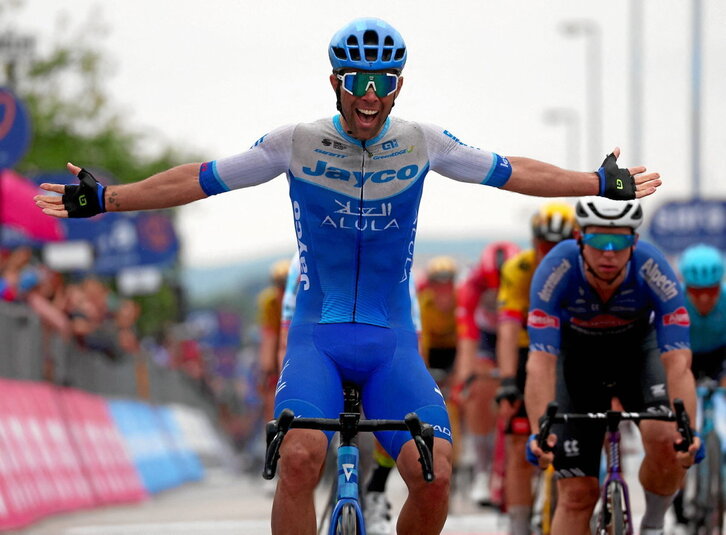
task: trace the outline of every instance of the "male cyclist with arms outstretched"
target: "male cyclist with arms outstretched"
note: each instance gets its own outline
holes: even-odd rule
[[[356,19],[334,35],[328,50],[333,69],[330,79],[340,114],[311,123],[292,124],[271,131],[246,152],[211,162],[181,165],[136,183],[103,187],[86,171],[69,164],[82,181],[78,187],[46,183],[40,187],[64,196],[41,195],[35,200],[46,214],[62,217],[88,217],[105,210],[156,209],[184,204],[213,195],[266,182],[283,173],[287,175],[301,265],[301,279],[295,315],[288,334],[288,347],[277,389],[275,414],[289,407],[298,416],[337,418],[343,406],[342,381],[354,381],[361,387],[363,409],[369,418],[402,419],[409,412],[416,412],[436,430],[434,453],[435,482],[424,483],[415,445],[406,432],[381,432],[376,436],[393,457],[410,493],[398,518],[397,532],[421,535],[440,532],[446,519],[451,468],[450,430],[445,405],[418,352],[418,340],[412,324],[408,284],[422,185],[429,169],[459,181],[483,184],[530,195],[554,196],[599,194],[627,199],[652,194],[661,183],[656,173],[644,174],[645,167],[617,168],[617,148],[596,172],[569,171],[539,161],[518,157],[508,158],[465,145],[445,129],[429,124],[406,121],[388,116],[404,82],[400,75],[408,55],[401,35],[381,19]],[[325,458],[329,437],[319,431],[292,429],[283,444],[272,516],[272,530],[274,534],[315,533],[314,490]]]
[[[576,231],[577,240],[566,240],[551,250],[536,269],[531,286],[528,325],[530,345],[525,392],[525,401],[533,430],[549,402],[556,398],[562,412],[603,412],[610,409],[612,398],[617,397],[626,411],[664,410],[670,407],[670,399],[682,398],[689,414],[695,414],[695,385],[690,371],[689,322],[683,296],[673,271],[661,253],[653,246],[637,239],[636,231],[644,215],[637,200],[617,201],[596,197],[587,197],[577,201],[576,216],[580,229]],[[556,437],[554,464],[558,480],[558,500],[552,528],[553,535],[580,535],[590,533],[590,517],[598,498],[600,457],[605,427],[580,426],[567,423],[552,427]],[[676,453],[672,444],[681,440],[672,422],[646,421],[639,424],[645,452],[639,475],[646,496],[646,508],[641,524],[641,535],[663,535],[664,516],[700,444],[698,437],[686,453]],[[539,450],[533,435],[528,443],[529,453],[539,458],[540,465],[548,464],[553,455]]]

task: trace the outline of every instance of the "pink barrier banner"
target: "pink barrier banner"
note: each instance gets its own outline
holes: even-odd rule
[[[3,506],[0,512],[0,528],[9,529],[23,526],[35,520],[42,512],[40,483],[34,467],[32,451],[29,446],[30,440],[26,437],[27,429],[25,422],[27,417],[22,388],[16,382],[0,379],[0,446],[2,453],[0,457],[0,486],[3,496]]]
[[[93,488],[98,501],[105,504],[139,501],[145,499],[147,495],[137,471],[125,447],[124,442],[110,415],[106,401],[103,397],[72,389],[59,390],[71,434],[78,449],[79,457],[84,468],[86,476]]]
[[[44,516],[54,513],[105,504],[138,501],[147,497],[140,478],[126,451],[121,435],[114,425],[105,398],[72,389],[63,389],[44,383],[14,381],[0,378],[0,531],[16,529],[27,525]]]

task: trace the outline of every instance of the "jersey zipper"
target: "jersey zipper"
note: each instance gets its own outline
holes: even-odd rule
[[[362,241],[363,227],[363,212],[364,192],[365,180],[361,179],[361,184],[359,200],[358,227],[356,230],[356,260],[354,300],[353,307],[352,321],[356,322],[360,278],[362,246]],[[365,164],[366,154],[371,155],[366,146],[365,141],[361,142],[363,148],[361,162],[361,176],[365,178]]]

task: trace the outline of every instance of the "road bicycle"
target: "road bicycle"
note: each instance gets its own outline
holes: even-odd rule
[[[409,431],[417,448],[424,480],[430,482],[434,480],[433,463],[433,452],[434,434],[432,426],[422,422],[415,413],[410,413],[402,420],[371,420],[361,419],[360,408],[360,393],[356,385],[346,384],[344,388],[344,410],[337,419],[295,417],[294,413],[289,409],[284,409],[277,419],[267,423],[267,448],[263,476],[267,480],[274,478],[281,445],[287,432],[292,428],[339,432],[339,443],[337,451],[337,498],[329,520],[329,535],[365,535],[365,525],[359,498],[359,461],[358,432],[393,431]]]
[[[550,402],[544,415],[540,420],[540,428],[536,438],[539,447],[544,451],[552,451],[546,441],[551,427],[554,423],[579,422],[605,422],[607,433],[606,437],[607,455],[607,471],[605,479],[601,486],[599,513],[596,520],[596,535],[632,535],[634,530],[632,511],[630,506],[629,491],[622,472],[619,423],[623,421],[631,421],[638,422],[644,420],[675,421],[679,432],[684,440],[673,446],[680,451],[686,451],[693,441],[693,436],[688,415],[680,398],[673,401],[674,411],[652,412],[625,412],[610,410],[603,413],[558,413],[558,403]]]
[[[715,415],[714,396],[718,393],[722,394],[726,392],[726,388],[718,386],[716,382],[711,379],[700,382],[697,390],[701,403],[701,430],[702,440],[705,445],[706,455],[705,460],[688,472],[683,493],[683,507],[685,515],[688,520],[688,532],[693,535],[713,535],[722,533],[724,521],[723,456],[720,439],[715,427]]]

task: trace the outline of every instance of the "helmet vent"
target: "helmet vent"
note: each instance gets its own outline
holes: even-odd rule
[[[340,60],[348,60],[347,55],[345,49],[338,47],[332,47],[333,52],[336,58]]]
[[[377,47],[379,42],[378,33],[374,30],[368,30],[364,32],[363,39],[364,45]]]
[[[394,61],[398,61],[402,60],[405,55],[406,51],[406,48],[400,48],[396,50],[394,57]]]
[[[350,48],[349,50],[350,58],[351,60],[356,61],[360,61],[361,57],[360,52],[358,48]]]
[[[371,62],[375,61],[378,57],[378,49],[376,48],[370,48],[366,47],[365,50],[365,54],[366,60]]]

